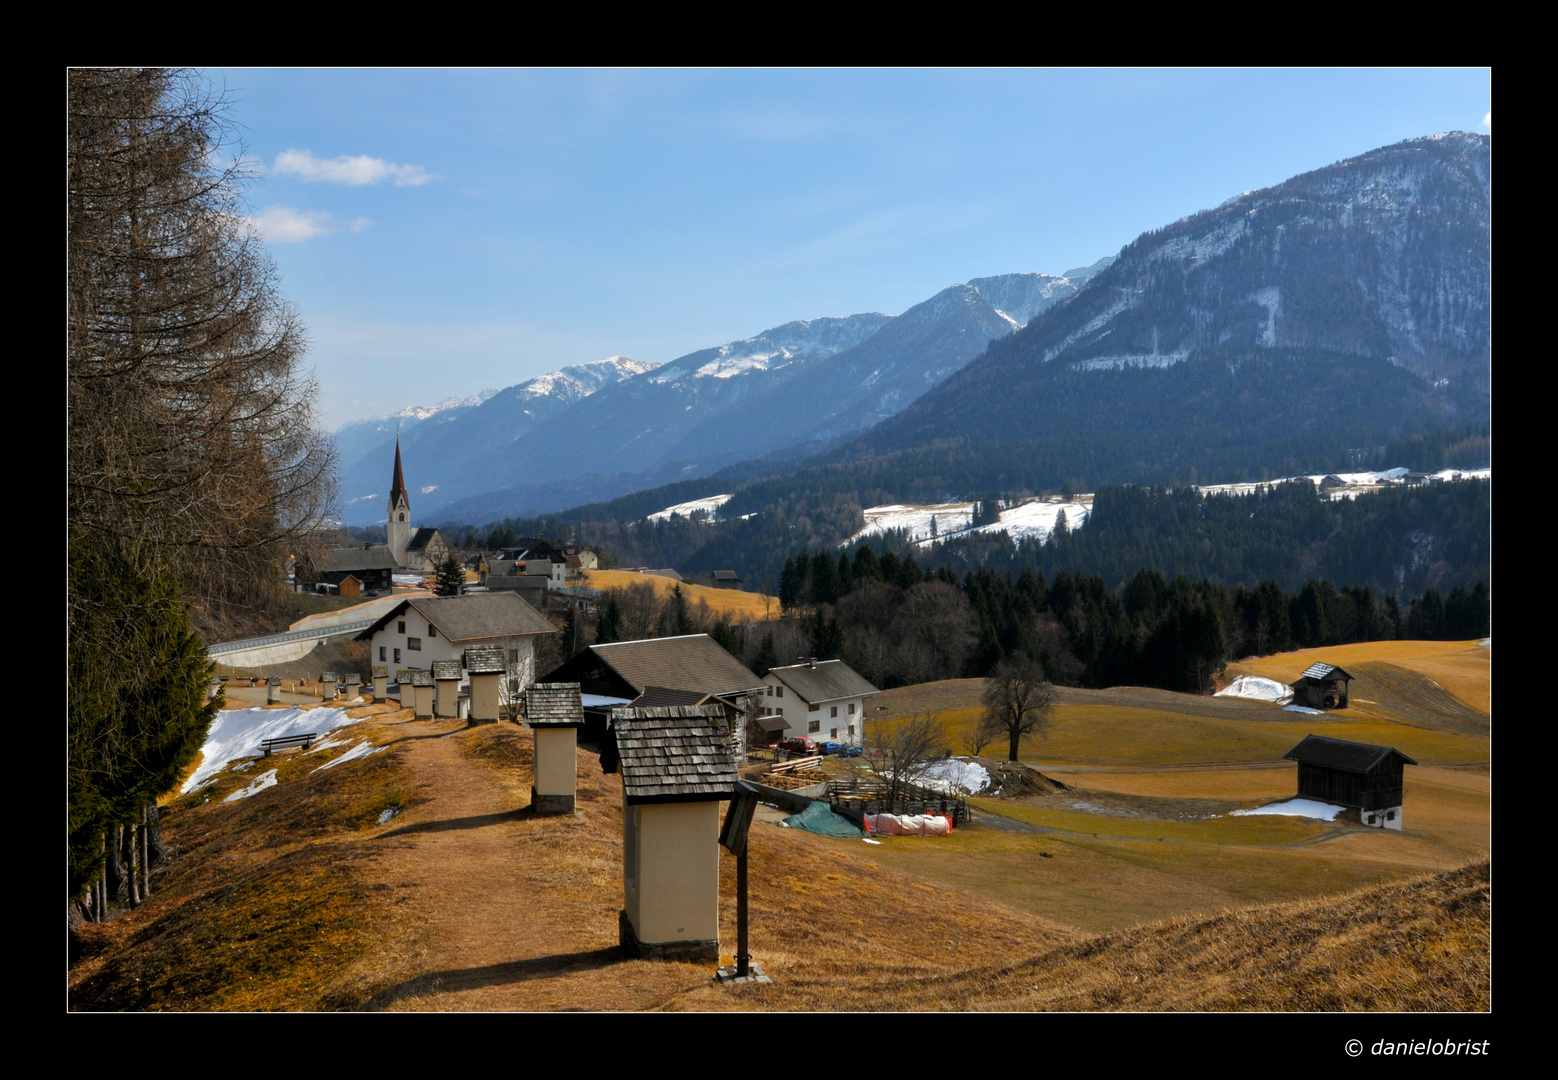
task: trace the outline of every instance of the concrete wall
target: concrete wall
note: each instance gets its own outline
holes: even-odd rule
[[[537,794],[576,797],[576,730],[571,727],[544,727],[535,729],[535,786]]]
[[[625,808],[625,830],[636,826],[636,843],[625,844],[624,855],[632,850],[637,865],[627,903],[628,917],[639,940],[646,943],[718,940],[719,801],[710,801],[643,805]]]

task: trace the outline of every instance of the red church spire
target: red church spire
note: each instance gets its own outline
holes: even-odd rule
[[[403,478],[400,450],[397,437],[392,488],[390,494],[390,504],[392,508],[399,504],[403,499],[409,508],[409,500]]]

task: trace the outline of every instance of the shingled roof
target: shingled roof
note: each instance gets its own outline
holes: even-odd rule
[[[1356,773],[1368,773],[1388,756],[1394,754],[1407,764],[1417,765],[1417,762],[1393,748],[1336,739],[1310,734],[1283,757],[1303,764],[1316,765]]]
[[[1304,671],[1300,676],[1300,680],[1307,679],[1317,681],[1325,681],[1337,679],[1352,680],[1352,676],[1341,668],[1324,662],[1317,662]]]
[[[707,801],[731,798],[738,775],[735,758],[725,739],[723,707],[718,705],[613,708],[611,715],[611,728],[622,774],[625,800],[628,804]]]
[[[425,549],[434,537],[438,535],[438,530],[434,527],[418,527],[414,531],[406,547],[406,551],[416,551]]]
[[[842,699],[872,695],[881,692],[841,660],[832,660],[806,664],[773,668],[769,671],[807,703],[812,704]]]
[[[396,605],[358,636],[357,640],[371,640],[373,635],[393,620],[400,618],[408,607],[414,609],[450,641],[456,642],[557,632],[554,627],[533,607],[512,591],[447,597],[425,597],[409,598]]]
[[[590,652],[608,665],[641,694],[651,686],[674,690],[683,690],[718,695],[738,694],[763,687],[762,681],[707,634],[695,634],[675,637],[622,642],[591,646]]]
[[[709,695],[701,691],[673,689],[659,686],[651,686],[645,688],[643,693],[631,702],[632,707],[644,707],[703,704]]]
[[[581,726],[585,723],[579,683],[533,683],[526,690],[525,718],[531,727],[546,726]]]
[[[410,676],[410,682],[413,687],[427,687],[433,685],[433,679],[430,672],[425,669],[412,669],[406,673]]]
[[[482,645],[465,649],[463,655],[463,667],[473,675],[482,674],[503,674],[507,671],[503,647],[494,645]]]
[[[431,666],[432,676],[435,681],[459,681],[462,677],[461,664],[459,660],[438,660],[433,662]]]
[[[376,570],[394,570],[399,568],[392,551],[386,546],[331,548],[311,556],[310,561],[316,573],[350,572]]]

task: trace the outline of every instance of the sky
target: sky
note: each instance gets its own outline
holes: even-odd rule
[[[509,385],[564,366],[621,355],[656,364],[798,319],[872,311],[894,314],[972,277],[1033,270],[1058,274],[1114,253],[1138,235],[1241,194],[1397,141],[1455,129],[1491,133],[1491,73],[1487,70],[327,70],[206,69],[205,74],[226,97],[238,154],[251,177],[245,197],[279,271],[283,293],[308,325],[323,428]]]

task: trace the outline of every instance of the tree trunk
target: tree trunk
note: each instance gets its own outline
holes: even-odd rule
[[[140,839],[137,825],[133,823],[126,826],[126,863],[128,871],[129,903],[133,909],[141,904],[140,881]]]
[[[149,880],[151,865],[151,844],[150,840],[151,824],[155,819],[155,803],[142,807],[141,845],[142,887],[143,898],[151,895]]]
[[[1014,729],[1009,729],[1009,761],[1014,762],[1018,762],[1019,746],[1021,736],[1020,732]]]

